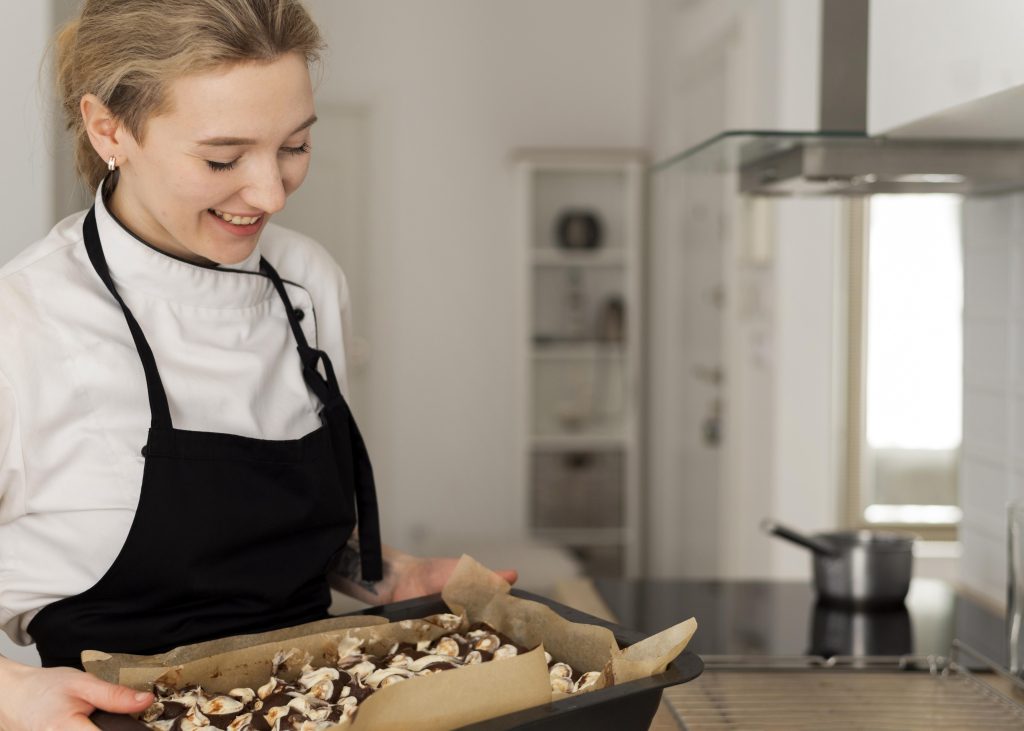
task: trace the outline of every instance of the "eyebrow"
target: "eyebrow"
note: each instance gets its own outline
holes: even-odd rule
[[[204,139],[197,142],[198,145],[207,146],[234,146],[255,145],[259,141],[251,138],[229,137],[224,136]],[[313,125],[317,120],[315,113],[289,134],[289,136],[293,135]]]

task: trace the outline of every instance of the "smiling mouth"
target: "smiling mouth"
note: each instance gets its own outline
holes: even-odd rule
[[[248,226],[259,222],[262,218],[263,214],[255,216],[241,216],[223,212],[215,209],[210,208],[208,211],[228,223],[238,226]]]

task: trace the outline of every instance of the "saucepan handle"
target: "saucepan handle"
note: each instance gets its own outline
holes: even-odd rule
[[[832,557],[838,556],[839,552],[831,543],[816,537],[808,536],[778,523],[770,519],[766,518],[761,521],[760,527],[765,532],[792,542],[807,548],[820,555]]]

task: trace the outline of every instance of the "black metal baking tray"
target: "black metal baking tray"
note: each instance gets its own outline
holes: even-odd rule
[[[513,729],[526,729],[532,731],[639,731],[648,729],[659,704],[663,689],[695,679],[703,672],[704,662],[695,653],[685,650],[662,674],[602,689],[462,727],[454,731],[509,731]],[[572,608],[536,594],[512,588],[513,595],[544,604],[570,621],[606,627],[612,631],[621,648],[643,640],[645,635]],[[433,614],[449,611],[439,594],[370,608],[352,614],[383,616],[390,621],[419,618]],[[147,728],[140,722],[127,716],[97,713],[90,718],[102,731],[136,731]]]
[[[662,674],[614,686],[462,727],[456,731],[508,731],[512,729],[528,729],[534,731],[627,731],[648,729],[660,701],[663,689],[695,679],[702,673],[704,666],[700,656],[685,650]],[[545,604],[570,621],[606,627],[612,631],[621,648],[645,639],[646,635],[582,612],[539,595],[513,588],[513,595]],[[357,613],[383,616],[392,621],[416,618],[449,610],[439,594],[398,603],[371,608]]]

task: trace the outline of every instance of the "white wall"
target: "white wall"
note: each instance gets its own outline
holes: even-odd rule
[[[758,532],[758,521],[768,514],[811,530],[835,527],[837,486],[833,396],[837,204],[833,201],[794,201],[753,208],[741,204],[732,175],[686,175],[675,169],[654,175],[654,233],[651,244],[651,457],[650,486],[651,572],[656,576],[808,576],[809,557]],[[687,3],[663,0],[655,2],[651,144],[662,159],[725,129],[816,129],[818,117],[821,3],[817,0],[754,2],[747,0],[707,0]],[[724,441],[716,450],[701,442],[700,429],[715,391],[693,377],[693,368],[712,365],[724,362]],[[716,282],[724,287],[724,304],[718,313],[704,304]],[[709,341],[708,329],[717,329],[718,339]],[[755,231],[762,241],[750,250]]]
[[[723,461],[722,500],[718,522],[719,575],[735,578],[807,579],[811,573],[810,552],[764,534],[758,526],[765,516],[807,532],[838,528],[839,518],[841,435],[838,430],[840,385],[837,380],[840,333],[840,202],[824,199],[745,199],[736,210],[736,239],[727,250],[726,396],[728,404]]]
[[[391,0],[314,0],[308,4],[332,44],[318,98],[322,103],[356,105],[368,110],[371,142],[366,281],[351,281],[351,287],[368,292],[369,388],[363,420],[378,479],[386,539],[405,548],[426,548],[461,532],[505,540],[525,532],[525,503],[521,440],[526,395],[519,390],[523,357],[517,336],[526,307],[515,237],[514,182],[509,155],[516,147],[644,147],[646,140],[646,61],[647,3],[616,0]]]
[[[0,214],[4,222],[4,232],[0,240],[0,266],[19,251],[44,235],[53,224],[51,203],[52,165],[45,133],[46,76],[38,74],[39,64],[50,35],[51,19],[48,2],[18,4],[7,8],[5,22],[0,25],[0,65],[8,71],[0,82],[6,112],[0,116],[0,138],[6,140],[4,174],[0,180]],[[40,664],[34,647],[24,648],[15,645],[0,631],[0,655],[33,665]]]
[[[655,159],[663,159],[726,129],[812,130],[817,128],[819,87],[821,0],[649,0],[653,6],[651,62],[651,138]],[[700,78],[707,78],[712,86],[718,79],[717,62],[730,80],[707,92],[724,94],[728,99],[724,116],[716,109],[707,109],[708,100],[683,87],[695,88]]]
[[[994,198],[969,199],[964,206],[964,421],[959,500],[964,513],[960,534],[963,545],[961,582],[1001,604],[1006,601],[1006,509],[1009,501],[1024,498],[1024,293],[1024,194]]]
[[[841,203],[835,199],[777,200],[777,252],[775,258],[775,289],[774,420],[772,433],[774,437],[771,514],[777,519],[806,531],[838,528],[842,468],[841,459],[842,433],[837,430],[843,393],[837,360],[845,352],[839,299],[846,288],[839,281],[844,269],[841,257]],[[808,551],[774,539],[768,552],[772,575],[779,577],[807,577],[812,562]],[[757,545],[750,545],[752,557]]]
[[[49,38],[51,25],[49,2],[13,3],[5,9],[4,21],[0,26],[0,66],[6,70],[1,85],[5,111],[0,117],[0,139],[5,139],[4,173],[0,181],[0,197],[4,231],[0,241],[0,265],[35,240],[42,238],[53,224],[51,200],[52,162],[46,135],[48,77],[39,68]]]
[[[1004,134],[1020,137],[1020,127],[1000,129],[998,120],[1021,121],[1024,104],[1024,56],[1020,51],[1020,31],[1024,24],[1024,3],[1014,0],[872,0],[870,8],[868,129],[874,135],[902,129],[903,133],[961,136]],[[1016,87],[1012,97],[992,100],[999,112],[994,114],[984,104],[957,111],[953,109]],[[938,114],[941,119],[911,124]],[[954,111],[944,119],[945,111]]]

